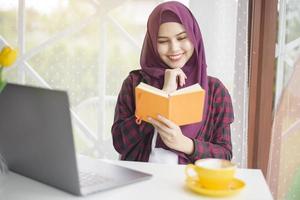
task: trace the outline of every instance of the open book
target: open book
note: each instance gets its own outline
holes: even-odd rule
[[[161,90],[142,82],[135,88],[135,98],[136,108],[135,115],[137,118],[137,122],[140,122],[140,120],[148,121],[147,117],[151,117],[157,120],[157,115],[159,114],[163,116],[172,121],[178,125],[184,125],[199,122],[202,120],[203,111],[204,107],[205,96],[205,92],[198,83],[175,91],[169,94]]]

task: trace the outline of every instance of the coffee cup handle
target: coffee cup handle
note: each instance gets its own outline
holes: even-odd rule
[[[196,166],[193,164],[188,164],[185,169],[185,174],[188,180],[194,180],[199,178],[197,176],[193,176],[189,174],[190,170],[193,170],[196,174]]]

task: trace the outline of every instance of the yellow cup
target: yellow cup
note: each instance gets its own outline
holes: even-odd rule
[[[236,168],[236,164],[233,163],[227,160],[211,158],[206,158],[208,159],[201,159],[196,161],[195,164],[188,164],[185,169],[185,173],[187,177],[187,181],[196,179],[201,185],[202,186],[208,189],[218,190],[222,190],[229,189],[230,187],[230,183],[233,179],[235,174]]]

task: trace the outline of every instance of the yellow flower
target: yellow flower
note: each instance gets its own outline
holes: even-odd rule
[[[17,51],[8,46],[5,46],[0,53],[0,67],[8,67],[13,64],[16,60],[17,56]]]

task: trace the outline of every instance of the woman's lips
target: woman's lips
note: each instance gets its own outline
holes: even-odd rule
[[[172,61],[176,61],[180,60],[183,55],[183,53],[178,53],[180,54],[169,55],[168,58]]]

